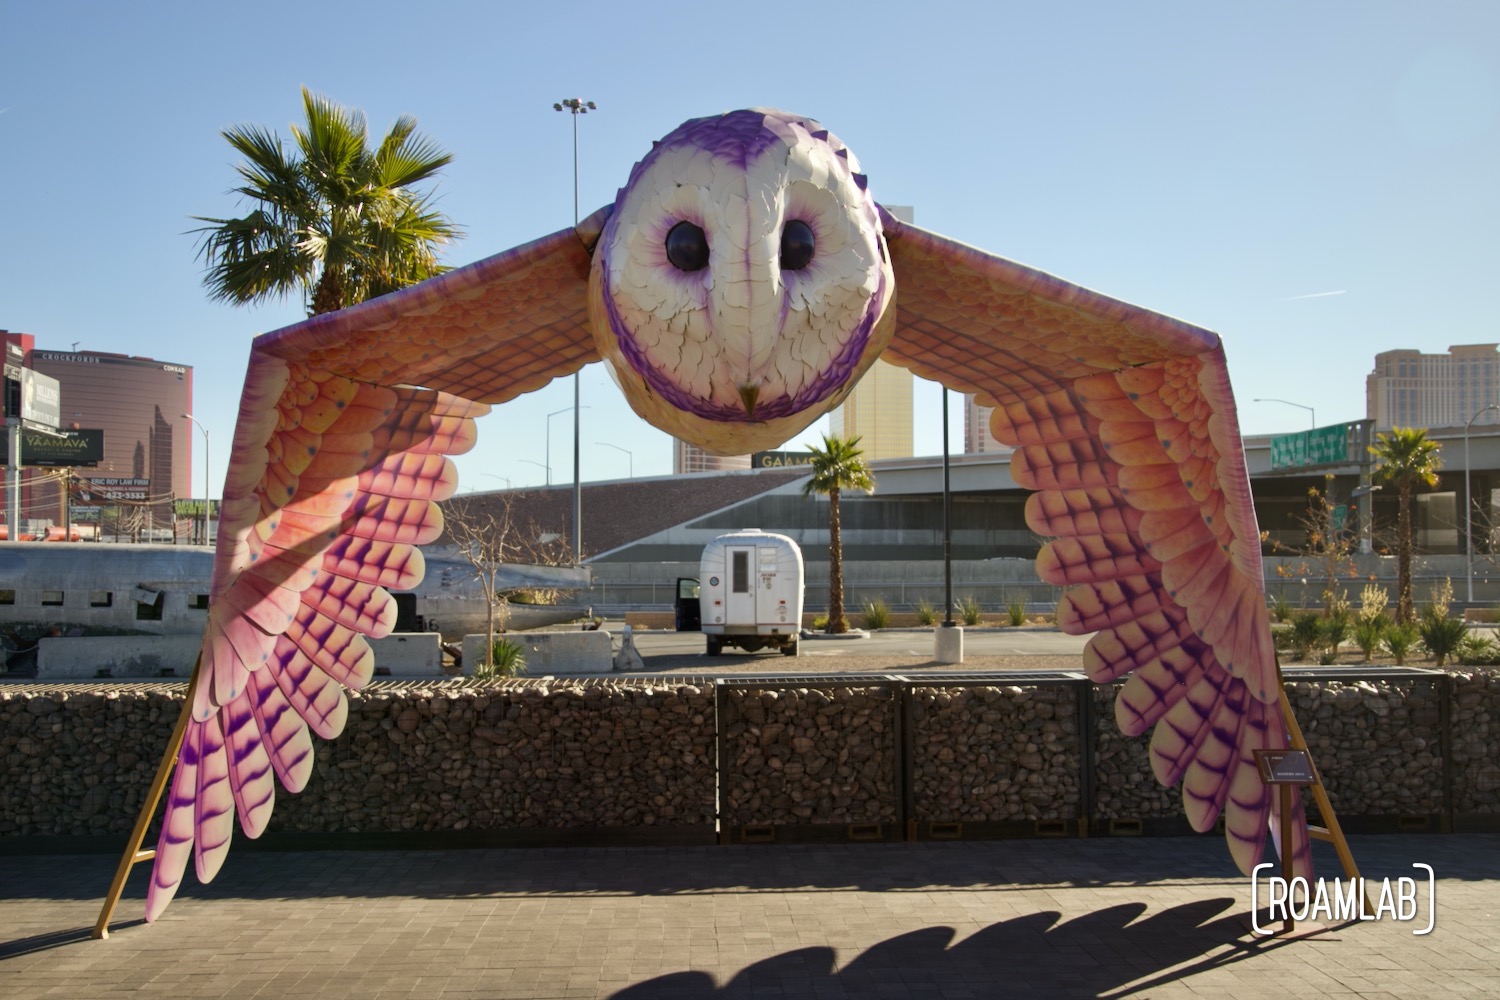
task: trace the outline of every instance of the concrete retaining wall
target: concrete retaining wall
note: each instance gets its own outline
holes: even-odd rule
[[[125,678],[190,677],[203,639],[201,635],[151,635],[143,636],[49,637],[40,639],[38,647],[37,674],[38,680],[80,679],[104,677]]]
[[[370,640],[375,659],[375,676],[405,677],[442,676],[442,656],[440,632],[394,634],[381,639]]]
[[[525,674],[533,677],[608,673],[612,671],[612,634],[602,630],[584,631],[561,632],[520,632],[506,633],[503,638],[522,645],[525,659]],[[487,636],[483,634],[465,636],[463,642],[463,674],[472,675],[475,664],[484,661]]]

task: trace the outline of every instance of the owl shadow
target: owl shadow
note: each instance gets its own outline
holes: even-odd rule
[[[938,925],[898,935],[871,946],[840,968],[833,947],[815,946],[784,952],[746,966],[721,986],[705,971],[678,972],[640,982],[612,994],[614,1000],[782,995],[829,996],[889,993],[896,985],[923,996],[950,990],[976,996],[1074,997],[1099,996],[1157,977],[1176,980],[1247,958],[1270,946],[1247,945],[1242,915],[1231,897],[1180,904],[1143,918],[1146,903],[1128,903],[1100,909],[1060,923],[1061,914],[1051,910],[996,922],[955,944],[953,928]]]

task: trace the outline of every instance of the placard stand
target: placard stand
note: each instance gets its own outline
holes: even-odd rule
[[[1276,787],[1280,800],[1280,839],[1282,847],[1282,876],[1288,888],[1288,908],[1279,936],[1293,935],[1295,928],[1290,905],[1290,887],[1295,874],[1293,853],[1291,849],[1294,788],[1308,787],[1311,791],[1326,826],[1307,825],[1309,838],[1333,844],[1345,876],[1361,886],[1361,911],[1370,916],[1374,911],[1364,890],[1359,871],[1299,724],[1291,708],[1278,656],[1276,660],[1276,675],[1283,717],[1287,732],[1288,750],[1264,749],[1254,751],[1262,782]],[[1321,925],[1315,925],[1307,932],[1316,933],[1324,929]]]
[[[202,658],[201,650],[192,673],[180,714],[118,866],[92,934],[95,940],[108,938],[110,918],[122,894],[128,875],[135,864],[155,859],[156,849],[141,850],[141,845],[176,763],[191,713],[199,677]]]

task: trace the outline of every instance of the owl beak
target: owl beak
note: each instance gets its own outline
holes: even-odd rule
[[[748,417],[753,417],[759,394],[759,386],[741,386],[738,391]]]

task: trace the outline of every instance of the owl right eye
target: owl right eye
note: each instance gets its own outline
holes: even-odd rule
[[[668,260],[674,267],[684,272],[695,272],[707,266],[709,257],[709,250],[705,234],[702,228],[692,222],[682,221],[673,226],[667,235],[665,241],[665,249]]]

